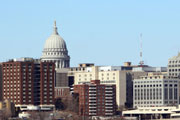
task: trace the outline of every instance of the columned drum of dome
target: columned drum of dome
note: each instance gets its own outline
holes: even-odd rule
[[[53,32],[51,36],[46,40],[42,54],[41,59],[43,61],[51,61],[55,63],[56,67],[56,69],[63,68],[68,68],[70,65],[70,55],[69,57],[68,52],[65,41],[64,40],[58,33],[56,25],[56,21],[55,20],[54,25]]]

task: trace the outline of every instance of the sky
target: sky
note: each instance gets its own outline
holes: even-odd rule
[[[59,34],[61,35],[66,42],[70,57],[71,57],[71,66],[76,66],[80,63],[95,63],[95,65],[111,65],[116,66],[123,65],[124,62],[129,61],[134,65],[138,64],[141,59],[140,56],[140,35],[142,32],[143,55],[143,59],[147,65],[154,66],[167,66],[168,60],[171,57],[177,55],[180,50],[180,0],[102,0],[28,0],[0,0],[0,62],[3,62],[13,58],[27,57],[40,58],[46,40],[52,33],[54,19],[56,20]]]

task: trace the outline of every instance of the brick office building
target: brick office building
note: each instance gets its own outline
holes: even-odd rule
[[[46,107],[44,108],[50,107],[50,108],[54,107],[54,81],[55,67],[54,63],[50,62],[40,62],[40,60],[36,60],[31,58],[22,58],[20,59],[14,59],[9,61],[2,64],[3,84],[3,99],[9,99],[14,102],[16,107],[26,107],[29,105],[34,105],[42,107],[40,108]]]
[[[110,116],[115,115],[116,111],[116,86],[114,85],[108,85],[100,84],[100,80],[91,80],[91,83],[89,84],[83,84],[75,85],[74,88],[74,93],[78,93],[79,95],[79,115],[84,116]]]

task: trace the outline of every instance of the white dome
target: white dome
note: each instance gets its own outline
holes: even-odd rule
[[[68,54],[68,52],[65,41],[64,40],[58,33],[57,31],[56,22],[54,24],[54,30],[51,36],[46,40],[41,58],[42,61],[51,61],[55,62],[56,66],[56,68],[64,68],[69,67],[69,64],[70,58]]]
[[[46,41],[44,47],[44,49],[50,49],[54,48],[57,49],[66,49],[66,44],[62,37],[58,35],[51,35]]]
[[[53,34],[46,40],[44,47],[44,51],[46,51],[50,49],[56,49],[57,50],[66,49],[66,44],[63,38],[58,34],[56,24],[55,22]]]

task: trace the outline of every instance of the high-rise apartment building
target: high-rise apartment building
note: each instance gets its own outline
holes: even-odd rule
[[[179,85],[180,79],[175,78],[171,78],[167,76],[160,74],[156,74],[150,73],[146,76],[142,76],[138,79],[134,79],[133,82],[134,82],[133,87],[133,106],[136,107],[153,107],[178,105],[179,103]]]
[[[114,85],[110,85],[100,84],[100,80],[91,80],[91,83],[75,85],[74,88],[74,93],[78,93],[79,95],[79,115],[84,116],[110,116],[115,115],[116,111],[116,86]]]
[[[173,57],[169,59],[168,60],[168,76],[175,77],[179,77],[180,79],[180,53],[178,53],[178,55]]]
[[[2,63],[0,63],[0,101],[2,101]]]
[[[14,102],[16,107],[26,107],[29,105],[37,105],[43,108],[44,107],[54,107],[54,81],[55,67],[54,63],[50,62],[40,62],[40,60],[36,60],[31,58],[22,58],[20,59],[14,59],[9,61],[2,64],[3,82],[3,99],[9,99]]]

